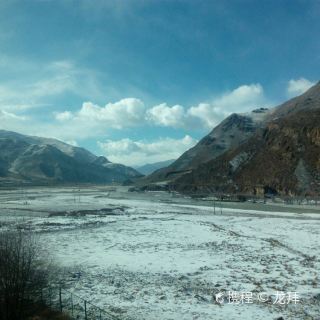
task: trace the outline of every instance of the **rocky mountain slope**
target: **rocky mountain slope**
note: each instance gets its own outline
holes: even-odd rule
[[[315,110],[319,109],[320,97],[320,82],[312,87],[303,94],[292,99],[272,109],[268,116],[266,117],[265,121],[266,123],[270,121],[296,113],[300,111],[309,110]]]
[[[245,114],[232,114],[223,121],[216,127],[195,146],[187,151],[168,167],[160,169],[144,179],[145,182],[170,181],[185,174],[198,167],[199,165],[215,158],[222,154],[229,149],[237,146],[247,139],[260,127],[264,120],[269,114],[268,109],[261,108]]]
[[[247,114],[234,114],[228,117],[194,147],[183,154],[180,158],[167,168],[162,169],[143,179],[143,182],[152,183],[166,183],[169,188],[184,191],[249,193],[258,194],[272,193],[287,194],[312,194],[319,193],[319,162],[320,154],[318,137],[320,125],[320,82],[302,95],[292,99],[270,110],[259,109]]]
[[[113,164],[104,157],[98,157],[83,148],[75,147],[57,140],[23,135],[18,133],[0,130],[0,183],[11,182],[19,183],[21,181],[32,183],[99,183],[122,182],[126,180],[141,177],[140,173],[133,169],[119,164]]]
[[[224,192],[258,194],[272,193],[286,195],[312,195],[320,193],[320,82],[304,94],[277,107],[267,114],[262,126],[248,139],[238,146],[230,149],[218,157],[200,165],[191,172],[175,180],[170,187],[186,191],[197,191]]]
[[[320,109],[300,111],[291,115],[269,122],[265,128],[260,130],[244,144],[234,149],[229,151],[217,158],[201,165],[189,174],[183,176],[175,181],[173,187],[178,190],[191,191],[256,194],[260,195],[268,193],[286,195],[314,195],[320,193]]]

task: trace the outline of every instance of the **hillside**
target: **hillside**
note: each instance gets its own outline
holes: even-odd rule
[[[198,142],[198,144],[184,153],[174,162],[170,165],[155,172],[151,175],[145,178],[145,181],[152,182],[172,180],[185,174],[198,167],[199,165],[215,158],[222,154],[229,149],[237,146],[247,139],[260,127],[262,122],[268,114],[269,110],[261,108],[246,114],[232,114],[223,121],[206,136]]]
[[[313,194],[319,192],[319,148],[317,137],[319,133],[320,83],[318,83],[305,93],[282,104],[270,110],[259,109],[247,114],[232,114],[216,127],[193,148],[184,153],[180,158],[171,165],[157,171],[153,174],[143,179],[145,183],[166,183],[169,188],[189,192],[226,192],[258,194],[270,193],[289,194]]]
[[[310,195],[319,194],[320,190],[320,110],[307,110],[298,112],[280,119],[269,122],[265,129],[260,130],[244,144],[233,150],[227,152],[218,158],[201,165],[191,173],[176,180],[172,187],[181,191],[191,191],[256,194],[261,195],[267,193],[286,195]]]
[[[40,183],[99,183],[122,182],[128,179],[136,178],[142,176],[135,169],[118,164],[113,164],[104,157],[98,157],[85,149],[73,146],[54,139],[43,138],[23,135],[18,133],[0,130],[0,183],[18,183],[22,181],[35,184]]]

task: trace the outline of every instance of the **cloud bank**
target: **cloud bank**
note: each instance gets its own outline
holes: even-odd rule
[[[139,141],[134,141],[128,138],[119,140],[109,140],[102,142],[98,142],[98,144],[103,153],[108,156],[108,159],[113,162],[120,163],[124,163],[132,166],[161,161],[178,158],[181,154],[195,145],[198,141],[187,135],[180,139],[164,138],[149,142],[141,140]]]
[[[75,112],[67,111],[55,114],[55,118],[63,123],[69,121],[74,126],[80,126],[85,122],[89,122],[99,130],[101,126],[119,129],[127,128],[144,125],[188,129],[190,130],[199,128],[206,129],[211,129],[221,121],[225,117],[234,112],[247,112],[257,107],[266,106],[267,102],[264,96],[263,88],[260,84],[242,85],[232,91],[225,93],[209,102],[199,104],[188,108],[180,105],[170,106],[164,103],[151,107],[147,108],[141,100],[134,98],[126,98],[114,103],[109,103],[102,107],[90,102],[83,103],[81,109]]]

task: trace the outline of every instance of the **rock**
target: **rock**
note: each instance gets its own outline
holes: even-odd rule
[[[207,301],[209,300],[204,297],[197,294],[198,295],[193,296],[199,301],[204,302],[209,302]]]
[[[313,296],[314,301],[315,300],[319,301],[320,303],[320,293],[319,293]]]

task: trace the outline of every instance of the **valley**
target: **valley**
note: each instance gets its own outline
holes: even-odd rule
[[[30,188],[2,191],[0,198],[1,213],[0,218],[1,231],[17,226],[30,229],[39,235],[44,246],[52,255],[55,261],[64,271],[63,281],[67,289],[124,319],[159,319],[159,313],[162,319],[276,319],[282,316],[286,319],[317,319],[320,310],[319,291],[319,241],[320,211],[318,206],[289,206],[269,204],[231,203],[226,204],[214,214],[212,203],[161,192],[131,193],[124,187],[90,187]],[[252,292],[256,299],[258,292],[265,292],[270,300],[262,303],[255,300],[251,303],[228,303],[228,292]],[[272,300],[276,292],[298,292],[300,301],[283,305],[273,304]],[[215,296],[220,293],[224,295],[224,303],[217,303]],[[72,274],[81,274],[75,279]]]

